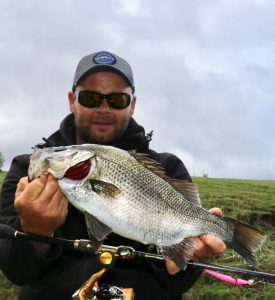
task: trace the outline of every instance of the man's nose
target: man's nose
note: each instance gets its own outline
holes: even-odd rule
[[[106,99],[104,98],[101,103],[97,109],[103,111],[110,111],[110,107]]]

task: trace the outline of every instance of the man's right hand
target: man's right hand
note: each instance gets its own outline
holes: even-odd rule
[[[24,232],[47,236],[52,236],[55,230],[63,224],[67,215],[68,209],[68,201],[60,189],[57,181],[51,174],[45,174],[29,183],[27,177],[22,177],[17,186],[14,205],[20,217],[21,227]]]

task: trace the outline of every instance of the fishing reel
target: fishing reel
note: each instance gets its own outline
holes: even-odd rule
[[[134,300],[134,292],[132,288],[120,288],[116,286],[106,285],[99,286],[99,282],[102,277],[114,264],[117,257],[121,259],[133,258],[134,249],[130,247],[126,247],[122,246],[118,247],[105,246],[105,250],[99,254],[99,259],[102,266],[101,270],[94,274],[73,294],[72,299],[77,300],[109,300],[113,299],[118,300]]]

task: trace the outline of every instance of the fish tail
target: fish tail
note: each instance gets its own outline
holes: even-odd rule
[[[230,225],[234,227],[233,236],[231,240],[225,242],[229,247],[233,249],[238,253],[249,263],[255,268],[258,269],[258,263],[256,259],[253,254],[253,253],[261,248],[264,243],[266,239],[265,233],[258,229],[250,225],[228,217],[223,217],[221,218]]]

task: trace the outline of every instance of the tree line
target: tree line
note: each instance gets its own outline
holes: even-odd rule
[[[2,168],[5,160],[4,157],[0,151],[0,171],[2,171]]]

